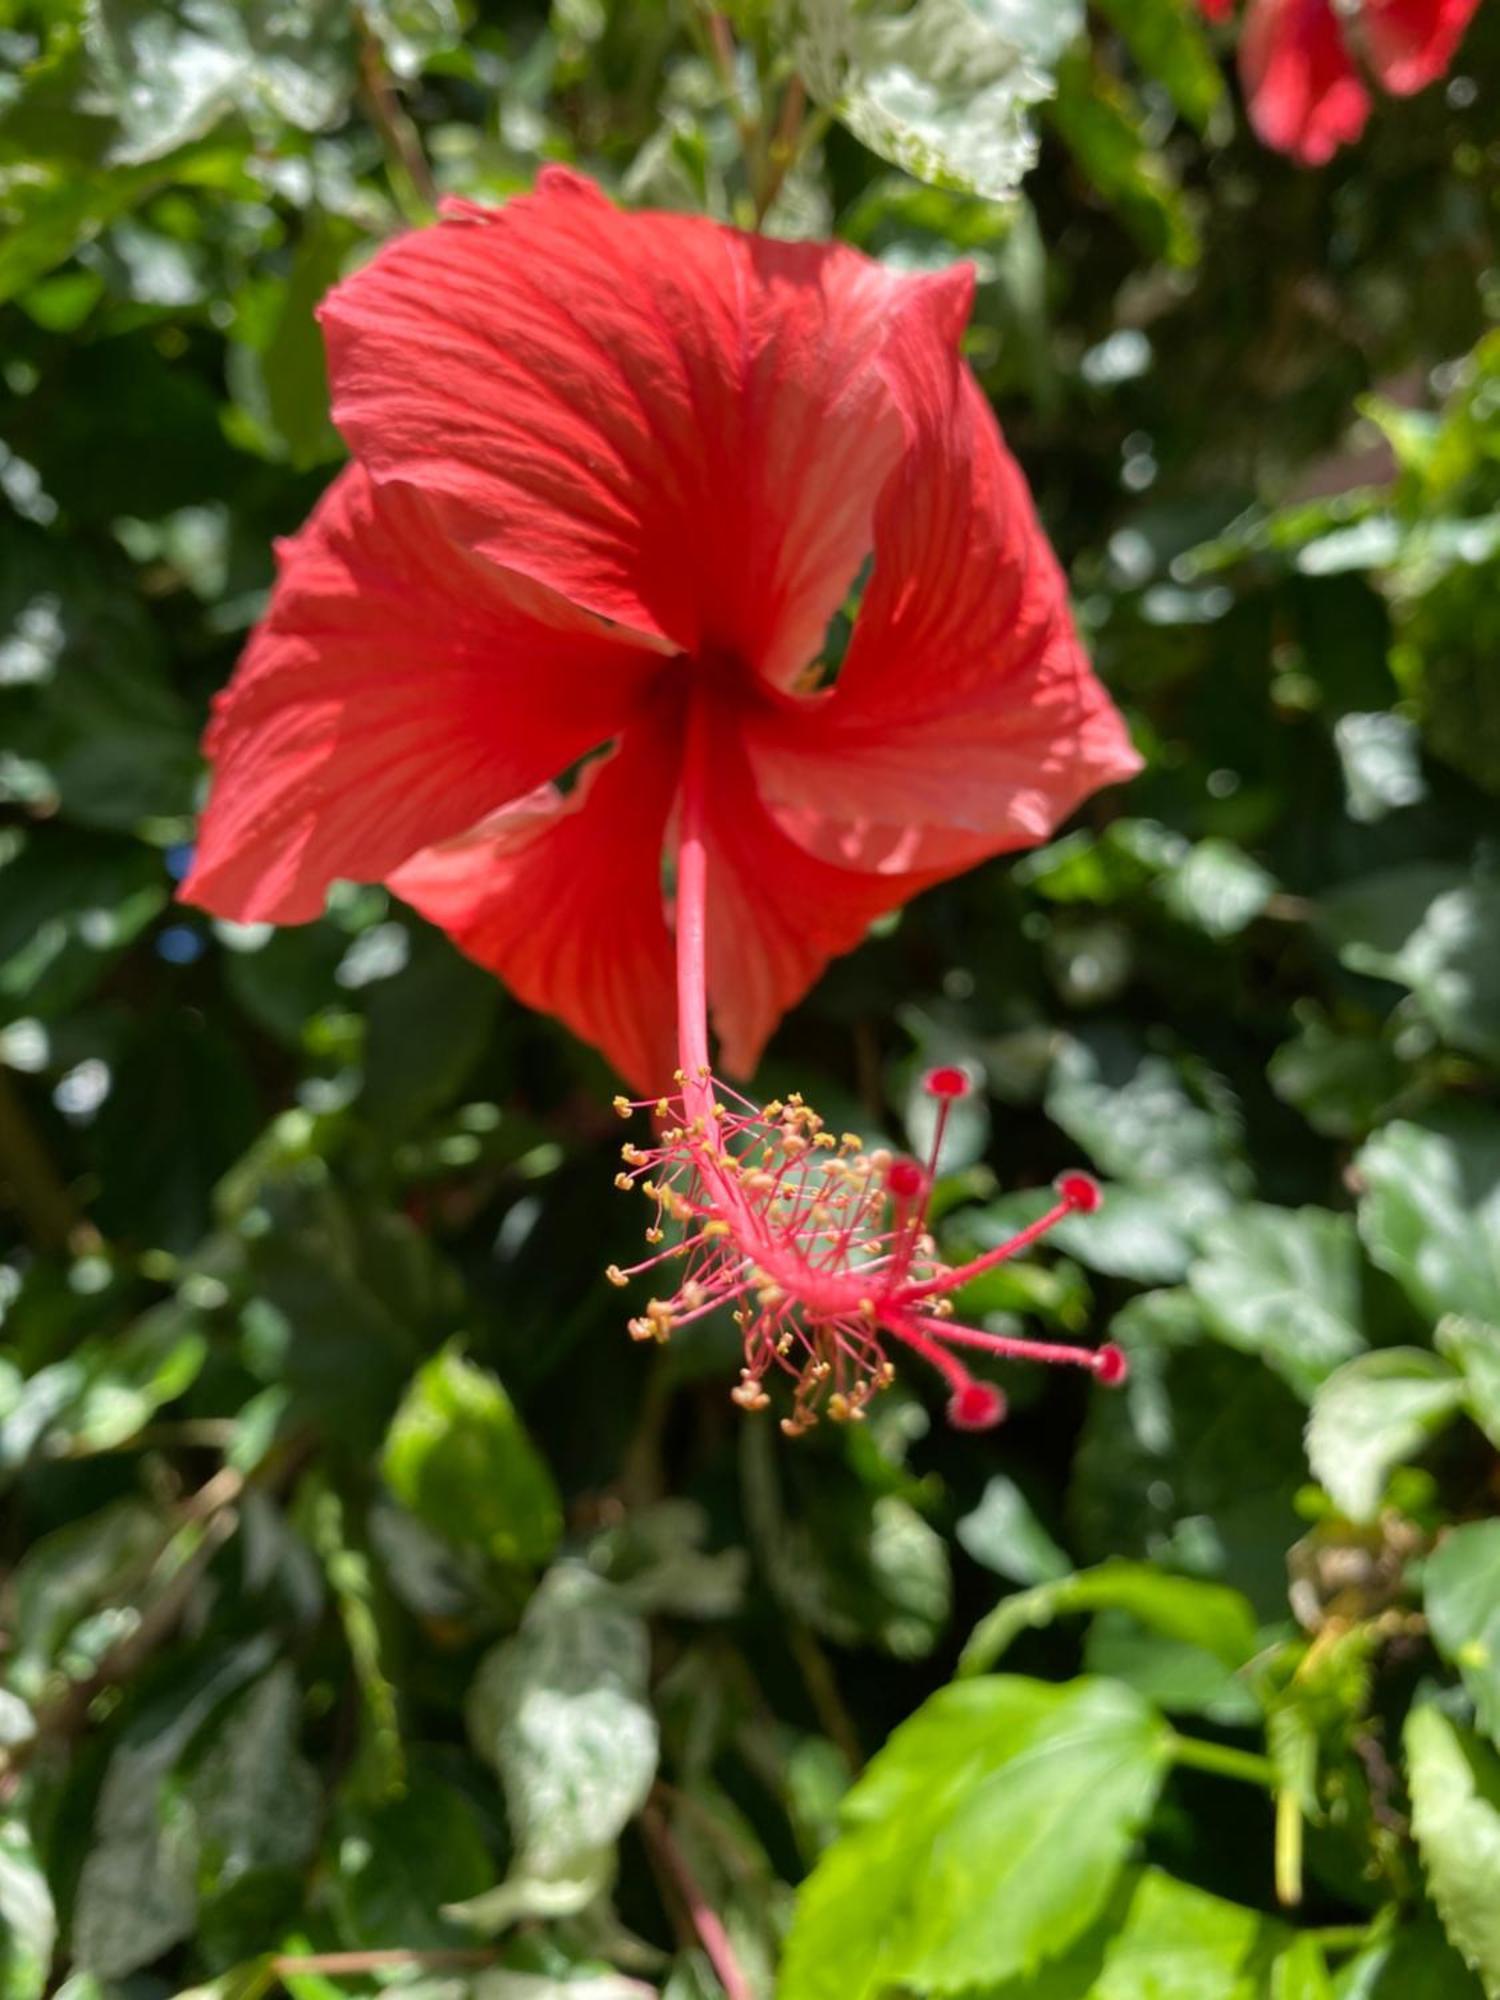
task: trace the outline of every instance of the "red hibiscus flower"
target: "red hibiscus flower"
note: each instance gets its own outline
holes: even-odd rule
[[[728,1109],[708,1064],[710,1004],[726,1069],[748,1072],[780,1016],[877,915],[986,856],[1043,838],[1084,796],[1139,764],[1074,632],[1059,570],[989,409],[959,354],[973,274],[903,278],[840,246],[780,244],[680,216],[620,214],[576,174],[549,170],[535,194],[496,211],[450,203],[442,225],[391,244],[323,306],[336,418],[355,456],[283,559],[277,591],[207,735],[214,784],[186,896],[239,920],[312,918],[335,876],[386,882],[533,1005],[559,1015],[633,1081],[657,1088],[678,1063],[652,1147],[627,1146],[623,1185],[642,1184],[655,1209],[647,1268],[674,1263],[678,1286],[633,1323],[647,1338],[729,1303],[746,1329],[741,1401],[756,1407],[773,1366],[795,1378],[794,1430],[823,1408],[850,1417],[890,1378],[884,1334],[941,1370],[959,1423],[993,1423],[1004,1405],[952,1352],[951,1344],[1079,1362],[1118,1380],[1120,1356],[1003,1339],[950,1323],[952,1291],[1097,1195],[1081,1175],[1032,1229],[956,1273],[940,1265],[923,1220],[933,1169],[831,1138],[802,1102]],[[838,671],[819,665],[829,626],[871,555],[874,564]]]
[[[1479,0],[1365,0],[1350,10],[1335,0],[1250,0],[1239,59],[1251,120],[1264,143],[1312,165],[1324,164],[1340,146],[1361,136],[1372,104],[1360,73],[1361,62],[1383,89],[1398,95],[1413,94],[1446,73]],[[1235,0],[1201,0],[1204,12],[1215,20],[1229,17]]]
[[[217,709],[206,741],[214,779],[186,897],[229,918],[286,922],[316,917],[334,877],[386,882],[531,1004],[558,1015],[636,1084],[657,1085],[674,1062],[673,947],[662,869],[678,804],[688,712],[701,710],[708,731],[708,986],[727,1070],[748,1073],[781,1013],[882,913],[989,854],[1039,840],[1089,792],[1138,768],[1118,717],[1088,668],[1028,492],[958,351],[973,275],[902,278],[842,246],[776,243],[682,216],[620,213],[580,176],[549,169],[535,194],[494,211],[452,202],[441,225],[400,238],[334,291],[323,307],[336,419],[355,454],[303,531],[284,547],[274,601]],[[846,656],[830,686],[817,666],[828,626],[873,550],[874,565]]]

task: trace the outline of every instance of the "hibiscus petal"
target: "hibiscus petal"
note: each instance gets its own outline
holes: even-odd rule
[[[1372,105],[1345,45],[1332,0],[1253,0],[1240,43],[1239,66],[1252,124],[1263,142],[1310,165],[1325,164],[1342,145],[1357,140],[1366,123]]]
[[[680,729],[658,708],[625,731],[616,750],[588,765],[569,796],[549,786],[489,817],[465,836],[414,856],[389,877],[389,887],[447,933],[462,950],[493,972],[526,1004],[560,1017],[582,1039],[598,1047],[626,1081],[648,1093],[664,1089],[676,1065],[674,957],[665,915],[661,872],[664,835],[680,772]]]
[[[376,880],[419,848],[457,833],[507,799],[523,794],[614,734],[663,664],[659,652],[621,637],[525,579],[511,578],[453,544],[430,505],[398,485],[379,488],[356,466],[339,476],[300,535],[280,548],[281,571],[271,605],[228,688],[218,697],[205,744],[215,776],[184,898],[239,921],[299,921],[318,916],[334,877]]]
[[[950,872],[944,867],[877,873],[834,865],[789,836],[763,803],[732,718],[714,731],[713,786],[707,805],[706,841],[708,853],[707,975],[710,1006],[720,1045],[719,1062],[727,1074],[750,1075],[779,1019],[813,984],[829,961],[859,943],[875,918]]]
[[[907,283],[843,246],[770,243],[694,217],[618,212],[582,177],[553,168],[540,176],[537,193],[494,210],[449,203],[441,225],[400,238],[334,291],[323,307],[336,419],[361,460],[380,478],[399,477],[462,508],[471,546],[593,611],[705,658],[724,653],[778,682],[789,680],[814,654],[869,545],[871,501],[899,448],[899,432],[874,364],[889,302]]]
[[[1406,95],[1420,90],[1447,72],[1479,0],[1366,0],[1360,19],[1361,40],[1371,67],[1382,86],[1393,94]]]
[[[895,317],[881,364],[905,427],[905,452],[881,494],[876,516],[875,567],[835,688],[822,697],[763,706],[746,721],[746,739],[760,786],[786,829],[827,859],[892,874],[915,868],[952,872],[986,855],[1044,839],[1088,794],[1139,769],[1120,717],[1089,666],[1073,625],[1063,580],[1022,478],[957,347],[972,292],[967,272],[929,282]]]

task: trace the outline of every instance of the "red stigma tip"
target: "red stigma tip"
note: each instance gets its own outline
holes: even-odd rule
[[[1060,1200],[1077,1213],[1090,1214],[1098,1211],[1102,1204],[1103,1194],[1097,1182],[1089,1174],[1076,1171],[1062,1174],[1054,1184]]]
[[[954,1394],[948,1405],[949,1422],[956,1428],[976,1431],[992,1428],[1000,1422],[1006,1413],[1006,1400],[1002,1392],[991,1385],[972,1380]]]
[[[896,1158],[886,1172],[886,1184],[889,1194],[898,1200],[911,1201],[918,1199],[925,1191],[926,1177],[922,1169],[915,1161],[908,1158]]]
[[[1114,1388],[1123,1385],[1128,1376],[1129,1365],[1127,1356],[1118,1345],[1111,1343],[1102,1347],[1097,1351],[1092,1365],[1096,1378],[1102,1386]]]
[[[971,1078],[963,1068],[954,1065],[936,1067],[928,1072],[924,1079],[924,1088],[929,1095],[940,1100],[959,1100],[969,1095],[973,1087]]]

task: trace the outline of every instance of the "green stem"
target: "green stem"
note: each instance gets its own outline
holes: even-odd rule
[[[1274,1791],[1276,1784],[1275,1772],[1270,1760],[1262,1756],[1202,1739],[1186,1737],[1173,1733],[1170,1738],[1169,1751],[1173,1761],[1179,1765],[1253,1785],[1268,1791]]]
[[[1334,1955],[1362,1951],[1377,1933],[1377,1925],[1371,1924],[1336,1926],[1316,1928],[1298,1934],[1308,1936],[1320,1950]]]
[[[1277,1898],[1283,1907],[1294,1908],[1301,1903],[1304,1836],[1304,1821],[1301,1802],[1294,1790],[1282,1789],[1276,1795],[1274,1854],[1274,1875]]]

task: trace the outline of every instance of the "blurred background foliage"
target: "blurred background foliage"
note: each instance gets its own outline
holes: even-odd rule
[[[1500,1988],[1500,356],[1495,117],[1500,14],[1482,7],[1447,86],[1378,110],[1364,144],[1311,174],[1255,147],[1229,85],[1233,30],[1207,30],[1188,1],[743,1],[717,16],[682,1],[0,0],[0,1990],[7,2000],[157,2000],[187,1988],[321,2000],[394,1982],[428,2000],[747,2000],[867,2000],[890,1991],[1026,2000],[1460,2000]],[[599,1272],[630,1249],[637,1216],[613,1191],[613,1079],[378,890],[348,888],[316,925],[272,935],[173,907],[201,785],[197,731],[265,597],[273,537],[296,527],[339,460],[311,307],[335,276],[447,191],[503,200],[549,158],[580,162],[624,199],[846,239],[908,269],[969,257],[981,279],[969,353],[1035,486],[1096,657],[1150,762],[1043,851],[929,894],[834,970],[777,1037],[763,1083],[803,1088],[835,1122],[902,1143],[921,1066],[963,1060],[987,1081],[945,1162],[942,1228],[954,1252],[998,1240],[1061,1166],[1090,1162],[1109,1201],[974,1290],[988,1322],[1119,1339],[1134,1365],[1123,1393],[1016,1373],[1008,1428],[980,1438],[946,1432],[920,1381],[900,1386],[863,1427],[792,1443],[731,1409],[732,1330],[711,1327],[644,1357]]]

